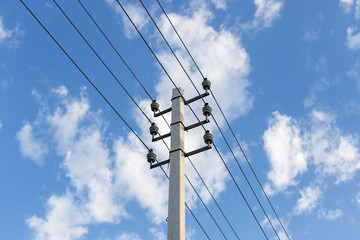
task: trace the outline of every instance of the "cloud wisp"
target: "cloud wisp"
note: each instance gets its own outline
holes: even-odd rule
[[[0,18],[0,46],[3,45],[12,50],[14,50],[18,48],[19,46],[19,37],[23,36],[24,35],[24,31],[20,29],[20,26],[18,25],[12,29],[9,29],[5,27],[4,19],[1,15]]]
[[[250,30],[258,31],[262,29],[271,27],[273,25],[274,21],[280,18],[280,13],[284,6],[284,4],[283,0],[254,0],[254,3],[256,7],[256,12],[255,10],[254,18],[251,22],[244,24],[243,24],[242,28],[247,31]]]

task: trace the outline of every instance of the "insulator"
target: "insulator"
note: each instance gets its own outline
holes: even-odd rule
[[[153,100],[153,101],[150,106],[151,106],[151,110],[155,113],[155,112],[159,111],[159,103],[155,100]]]
[[[204,78],[202,84],[203,89],[207,91],[208,90],[209,90],[211,86],[211,82],[206,78]]]
[[[210,114],[211,116],[212,110],[211,106],[207,103],[206,102],[203,108],[202,109],[204,117],[205,116],[209,116]]]
[[[205,134],[204,134],[203,138],[206,144],[212,144],[214,136],[211,134],[209,130],[206,130]]]
[[[147,155],[147,161],[151,164],[153,164],[156,160],[157,156],[156,155],[153,151],[153,149],[150,149]]]
[[[158,126],[153,122],[150,127],[149,130],[150,130],[150,134],[153,135],[153,136],[158,134],[158,130],[159,130]]]

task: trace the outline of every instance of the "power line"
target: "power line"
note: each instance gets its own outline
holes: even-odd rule
[[[152,96],[149,93],[146,89],[141,83],[140,81],[132,70],[114,46],[106,35],[101,28],[96,22],[89,12],[80,0],[77,0],[99,30],[106,39],[113,49],[117,54],[138,82],[142,87],[151,100],[153,100]],[[219,209],[223,216],[238,239],[240,239],[232,226],[214,197],[209,189],[198,171],[193,163],[189,157],[187,157],[197,174],[207,190],[215,203]],[[163,140],[163,142],[168,149],[169,149],[165,142]],[[162,114],[162,116],[166,122],[166,120]],[[191,186],[193,186],[191,182],[189,182]],[[196,189],[193,190],[196,192]],[[206,206],[205,204],[205,208],[207,208]],[[168,127],[170,128],[169,124]]]
[[[82,0],[78,0],[79,3],[87,14],[91,19],[98,29],[102,34],[107,41],[118,56],[125,65],[126,67],[131,73],[136,80],[140,85],[147,95],[152,101],[154,100],[152,97],[141,82],[134,72],[130,67],[125,60],[118,51],[101,28],[97,23],[95,20],[81,1]],[[163,120],[165,121],[169,128],[171,127],[163,115],[162,116]]]
[[[144,142],[136,133],[131,127],[119,113],[112,105],[96,86],[94,84],[90,79],[67,52],[59,43],[47,29],[42,23],[36,16],[23,1],[24,0],[20,0],[25,7],[28,11],[36,20],[52,39],[63,52],[82,74],[106,102],[118,116],[126,125],[138,139],[144,146],[146,148],[149,150],[148,146],[144,143]],[[198,220],[188,205],[185,202],[185,205],[200,227],[209,240],[211,240],[210,239],[207,233]],[[161,167],[162,170],[166,177],[169,179],[169,178],[164,169]]]
[[[172,82],[176,89],[178,89],[176,85],[169,74],[168,73],[156,55],[143,36],[135,24],[130,17],[127,12],[122,5],[118,0],[116,0],[136,30],[143,40],[163,70],[168,77],[171,82]],[[205,129],[199,118],[198,118],[196,114],[193,110],[189,104],[188,106],[203,128],[205,131]],[[267,240],[268,238],[262,227],[254,214],[253,215],[253,216],[261,229],[266,238]],[[247,203],[247,201],[245,197],[242,193],[239,187],[238,188],[238,189],[240,192],[246,203]],[[252,213],[254,213],[253,212],[249,204],[247,204],[248,207]],[[221,157],[220,153],[221,152],[217,151],[220,157]],[[234,183],[238,186],[236,183],[236,182]],[[223,163],[225,164],[224,160]],[[233,179],[234,181],[236,180],[234,179]]]
[[[58,46],[63,52],[71,61],[82,74],[106,102],[112,109],[117,115],[126,125],[138,139],[144,146],[146,148],[149,150],[149,149],[146,144],[142,140],[133,129],[120,114],[107,99],[101,92],[94,84],[90,79],[83,71],[78,65],[66,51],[58,42],[47,29],[22,0],[20,0],[26,8],[37,21],[41,26],[47,33]]]
[[[150,123],[152,123],[150,119],[136,102],[134,99],[126,89],[120,82],[110,69],[91,45],[82,34],[71,20],[67,15],[57,3],[55,0],[53,0],[53,1],[62,13],[67,19],[71,24],[86,43],[91,49],[93,52],[99,59],[123,89],[147,119]],[[103,35],[108,41],[121,59],[136,79],[141,85],[150,98],[150,99],[154,99],[151,96],[141,83],[134,73],[121,56],[107,37],[92,17],[87,10],[80,0],[79,1],[79,2],[83,8],[87,13],[92,20],[96,25]],[[185,176],[188,181],[197,195],[207,211],[219,229],[220,231],[224,236],[226,240],[226,238],[223,232],[216,221],[196,190],[191,182],[187,177],[185,174]],[[163,139],[163,142],[168,149],[169,149],[167,145]]]
[[[235,156],[232,150],[225,137],[220,128],[213,115],[211,113],[211,115],[217,126],[228,146],[241,171],[253,193],[262,210],[271,226],[278,238],[280,240],[280,238],[270,219],[267,214],[264,208],[258,198],[257,195],[253,189],[246,175]],[[156,28],[160,34],[177,61],[193,86],[196,90],[199,95],[200,95],[200,93],[189,75],[182,64],[165,37],[153,18],[146,7],[142,1],[143,0],[139,0],[143,7],[154,24]],[[202,99],[204,103],[205,103],[204,99]]]
[[[210,90],[211,94],[213,97],[217,105],[221,112],[221,113],[225,120],[233,136],[239,147],[249,166],[258,183],[261,188],[263,193],[277,218],[280,223],[282,228],[286,234],[288,239],[290,240],[290,238],[282,222],[279,217],[270,200],[263,187],[258,178],[256,173],[255,172],[238,140],[234,133],[234,132],[223,112],[212,90]],[[199,72],[203,78],[205,77],[189,50],[184,42],[164,9],[159,1],[160,0],[156,0],[166,17],[169,22],[180,40],[185,49],[195,65]]]
[[[219,151],[214,142],[213,141],[213,145],[220,157],[232,179],[238,189],[246,204],[250,210],[257,223],[266,239],[268,240],[268,238],[263,228],[257,218],[250,206],[248,202],[245,197],[245,196],[236,182],[235,179],[231,173],[230,170],[224,160],[221,156]]]

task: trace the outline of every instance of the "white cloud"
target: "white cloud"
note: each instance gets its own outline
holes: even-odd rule
[[[66,194],[62,196],[52,196],[48,199],[47,204],[47,213],[45,219],[38,218],[37,216],[33,216],[27,219],[27,223],[32,230],[36,233],[34,240],[71,240],[79,238],[88,232],[87,228],[82,225],[87,222],[85,213],[78,207],[74,201],[74,198],[72,194],[66,191]]]
[[[40,165],[44,164],[44,158],[47,152],[47,147],[42,141],[40,138],[36,138],[33,133],[33,128],[31,124],[29,123],[25,123],[25,124],[16,134],[16,138],[19,142],[20,146],[20,150],[23,157],[27,157],[34,161],[36,164]]]
[[[222,9],[225,10],[226,8],[226,1],[224,0],[210,0],[216,5],[214,6],[218,9]]]
[[[254,0],[254,4],[256,5],[256,11],[254,15],[254,19],[249,23],[243,25],[243,28],[246,30],[252,29],[257,30],[263,29],[264,28],[271,27],[274,21],[280,17],[280,13],[283,8],[284,4],[282,0]]]
[[[10,38],[13,34],[14,30],[9,30],[5,29],[5,27],[3,21],[3,17],[0,16],[0,44],[1,44],[6,40]]]
[[[247,78],[249,74],[250,70],[249,56],[241,43],[241,39],[224,28],[218,32],[207,23],[213,18],[213,14],[203,7],[192,12],[190,16],[184,16],[171,13],[169,16],[203,72],[207,75],[212,83],[212,88],[218,99],[226,115],[234,119],[241,115],[245,114],[253,107],[253,98],[247,90],[250,84]],[[200,91],[203,91],[200,84],[202,80],[197,72],[193,67],[191,61],[178,40],[176,35],[164,16],[158,21],[163,33],[175,50],[177,55],[187,71]],[[188,98],[195,96],[196,93],[190,82],[183,80],[186,76],[175,59],[169,51],[160,51],[158,55],[160,59],[177,85],[185,89],[185,93]],[[168,90],[174,88],[168,77],[164,75],[156,86],[157,94],[161,102],[169,102],[172,93]],[[222,122],[221,118],[214,103],[210,102],[217,117]],[[201,108],[194,108],[195,112],[201,112]],[[205,100],[210,101],[210,97]]]
[[[160,229],[156,228],[152,228],[148,230],[150,231],[150,232],[154,238],[154,239],[159,240],[166,240],[167,238],[166,234]],[[188,236],[187,232],[186,234],[186,238]]]
[[[24,31],[20,29],[19,25],[18,25],[12,29],[7,29],[5,26],[2,15],[1,17],[0,15],[0,46],[4,44],[5,45],[10,49],[14,50],[18,48],[19,44],[19,40],[18,38],[24,35]]]
[[[320,196],[321,198],[322,192],[319,187],[314,187],[308,186],[310,187],[307,187],[302,190],[300,190],[301,198],[297,200],[296,206],[294,209],[294,213],[295,215],[299,215],[311,212],[318,204]]]
[[[100,116],[99,112],[90,111],[90,106],[89,102],[85,96],[83,89],[79,98],[68,96],[63,97],[61,101],[52,112],[45,102],[41,103],[40,116],[37,120],[38,128],[46,129],[46,133],[51,133],[51,139],[55,145],[56,153],[64,159],[61,165],[65,171],[69,181],[69,185],[75,187],[73,192],[68,191],[64,196],[52,196],[48,201],[48,208],[44,218],[33,216],[27,220],[29,227],[33,229],[35,235],[34,239],[38,240],[45,239],[77,239],[84,235],[87,231],[86,225],[93,223],[118,223],[123,217],[127,217],[127,213],[124,208],[124,204],[121,200],[121,192],[114,183],[114,172],[110,167],[113,161],[110,156],[110,149],[106,146],[103,134],[104,123]],[[62,210],[64,207],[69,211]]]
[[[51,89],[51,93],[52,92],[59,96],[60,97],[64,97],[68,95],[68,90],[65,86],[61,85],[63,86],[58,86],[60,87],[56,88]]]
[[[327,211],[323,210],[325,209],[320,209],[318,212],[318,218],[320,218],[328,220],[335,220],[339,218],[343,217],[343,212],[339,209],[331,210],[333,209],[331,209]]]
[[[345,13],[349,13],[351,10],[353,6],[354,2],[354,0],[340,0],[340,5],[343,9]]]
[[[277,112],[273,112],[273,117],[269,122],[269,126],[263,136],[265,150],[270,160],[272,170],[268,174],[268,179],[272,182],[273,188],[267,183],[266,188],[269,193],[275,193],[279,191],[285,190],[288,186],[296,184],[295,177],[307,170],[307,155],[304,149],[304,144],[300,134],[300,130],[295,120],[290,117],[281,114]]]
[[[133,4],[131,3],[122,3],[123,6],[126,11],[131,18],[134,23],[140,31],[145,29],[146,26],[149,21],[149,20],[148,16],[144,8],[138,3]],[[124,26],[125,29],[124,29],[126,37],[127,37],[131,39],[137,36],[138,34],[136,30],[122,9],[119,5],[115,0],[106,0],[106,1],[109,5],[111,7],[115,10],[117,14],[121,15]]]
[[[3,125],[1,119],[0,122],[0,129],[1,129]]]
[[[125,139],[120,137],[116,142],[114,146],[114,150],[116,153],[116,185],[121,189],[127,189],[124,193],[128,199],[136,199],[142,207],[149,210],[149,216],[152,221],[159,223],[164,222],[167,216],[168,185],[168,181],[164,176],[160,169],[149,170],[149,164],[144,160],[147,153],[146,150],[139,150],[143,149],[137,139],[130,134],[127,139]],[[147,138],[151,135],[147,134]],[[155,154],[159,154],[158,150]]]
[[[269,193],[275,193],[283,190],[292,185],[296,185],[296,178],[307,170],[306,166],[314,166],[317,181],[321,181],[326,178],[334,179],[334,183],[337,184],[353,179],[356,173],[360,168],[360,162],[359,145],[357,136],[353,135],[344,135],[336,125],[334,116],[321,111],[313,110],[311,117],[307,119],[308,123],[301,125],[291,117],[275,112],[273,117],[269,122],[269,126],[263,135],[264,141],[264,147],[271,164],[271,169],[268,174],[268,178],[271,182],[266,184],[267,189]]]
[[[77,98],[71,97],[68,91],[59,88],[53,91],[62,100],[54,111],[48,111],[45,115],[43,124],[47,124],[55,144],[57,154],[64,158],[62,166],[66,172],[70,185],[75,187],[74,195],[80,204],[78,208],[86,214],[86,219],[79,225],[85,228],[90,220],[94,223],[105,222],[115,223],[126,217],[131,218],[131,213],[127,209],[127,203],[135,200],[141,208],[146,210],[148,219],[156,224],[163,223],[167,217],[168,181],[160,169],[149,170],[149,166],[146,160],[146,151],[138,140],[132,134],[114,137],[115,141],[105,142],[105,124],[100,111],[95,112],[90,110],[90,104],[84,92]],[[247,78],[250,71],[249,56],[241,44],[241,40],[225,29],[218,31],[209,26],[208,22],[213,16],[206,8],[201,7],[188,15],[168,14],[187,44],[202,70],[208,74],[211,78],[213,89],[226,114],[233,119],[248,112],[253,107],[253,98],[247,89],[250,85]],[[191,158],[215,197],[224,191],[228,175],[220,159],[213,159],[214,152],[212,150]],[[179,57],[199,87],[202,80],[194,68],[162,15],[158,23],[169,41],[174,47]],[[158,56],[177,83],[182,82],[181,87],[185,89],[186,99],[196,95],[190,83],[183,81],[183,73],[168,52],[156,50]],[[162,109],[170,104],[172,86],[163,75],[156,85],[157,97]],[[185,147],[188,152],[204,145],[202,137],[204,131],[199,128],[186,133],[187,142]],[[192,168],[187,162],[186,167],[187,175],[207,203],[211,199]],[[151,139],[148,130],[149,124],[144,117],[138,114],[132,114],[139,127],[138,135],[143,139]],[[150,146],[155,149],[159,161],[168,159],[168,150],[160,143],[154,143]],[[195,206],[199,202],[194,192],[187,187],[186,200],[190,206]],[[140,105],[150,117],[149,100],[140,100]],[[157,118],[156,120],[160,127],[160,132],[165,133],[169,131],[165,124]],[[187,123],[195,122],[195,118],[186,110]],[[193,104],[194,111],[201,113],[201,104]],[[36,237],[42,232],[38,229],[34,229]],[[52,212],[48,211],[42,220],[46,222],[47,216]],[[214,107],[214,114],[220,115]],[[218,120],[220,125],[224,124],[223,120]],[[114,1],[107,0],[110,5]],[[214,129],[210,124],[207,128]],[[137,108],[131,111],[137,113]],[[209,158],[214,160],[209,164]]]
[[[347,37],[346,44],[348,48],[354,50],[358,50],[360,47],[360,33],[356,27],[348,27],[347,30]]]
[[[335,183],[345,182],[353,178],[355,174],[360,168],[360,158],[358,146],[358,141],[356,137],[351,135],[343,136],[340,129],[333,125],[333,122],[330,122],[329,118],[323,120],[316,118],[312,127],[312,132],[307,134],[310,154],[316,167],[316,172],[320,177],[335,176]]]

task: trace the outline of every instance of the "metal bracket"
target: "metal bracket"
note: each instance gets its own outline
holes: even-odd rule
[[[207,118],[206,120],[193,124],[186,127],[185,126],[185,131],[187,131],[191,129],[205,124],[210,122]]]
[[[206,145],[208,146],[192,151],[185,154],[185,157],[188,157],[195,154],[205,151],[212,148],[211,147],[210,145]]]
[[[210,93],[206,92],[202,94],[190,99],[185,101],[185,103],[184,101],[185,105],[189,105],[188,104],[203,98],[209,95],[209,94]]]
[[[153,142],[166,138],[170,136],[172,134],[170,133],[157,137],[154,137],[153,135],[152,142]]]
[[[171,107],[158,113],[154,113],[154,117],[157,117],[169,112],[173,109]]]
[[[159,162],[155,164],[150,164],[150,169],[152,169],[163,165],[166,164],[170,163],[170,159],[166,160],[161,162]]]

